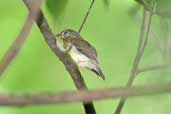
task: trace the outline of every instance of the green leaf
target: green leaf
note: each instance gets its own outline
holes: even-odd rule
[[[171,18],[171,0],[157,0],[157,10],[156,8],[157,12],[156,10],[157,14],[158,14],[164,17]]]
[[[61,17],[61,15],[66,7],[68,0],[47,0],[46,2],[46,6],[48,10],[53,17],[55,19],[57,19],[60,15]]]
[[[171,0],[156,0],[157,3],[155,4],[157,4],[156,7],[155,13],[158,15],[163,16],[161,17],[171,18]],[[134,0],[147,8],[147,10],[150,10],[152,5],[152,0]]]
[[[111,0],[103,0],[105,6],[109,7],[110,1]]]

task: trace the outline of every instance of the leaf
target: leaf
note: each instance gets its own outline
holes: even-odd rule
[[[68,0],[47,0],[46,2],[46,6],[51,15],[52,15],[54,19],[57,19],[60,15],[61,17],[61,15],[65,9],[67,4]]]
[[[103,0],[105,6],[109,7],[110,1],[111,0]]]
[[[156,0],[157,4],[156,2],[156,9],[155,13],[158,15],[163,16],[161,17],[171,18],[171,0]],[[134,0],[137,2],[146,7],[147,10],[150,10],[152,5],[151,2],[152,4],[152,0]]]
[[[164,17],[171,18],[171,0],[156,0],[158,1],[157,5],[157,9],[155,10],[157,10],[157,14],[158,14]]]

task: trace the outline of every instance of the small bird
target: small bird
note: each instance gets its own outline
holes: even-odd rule
[[[95,48],[80,36],[79,32],[75,31],[71,29],[68,29],[64,30],[55,36],[58,38],[57,39],[57,41],[58,47],[60,43],[60,48],[64,48],[61,50],[63,50],[69,54],[75,62],[79,68],[86,68],[92,71],[102,78],[104,81],[105,79],[105,77],[102,72],[99,66],[99,64],[97,58],[97,53]]]

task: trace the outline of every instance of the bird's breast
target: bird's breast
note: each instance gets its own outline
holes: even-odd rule
[[[86,56],[77,50],[75,46],[72,46],[72,47],[69,53],[72,58],[77,64],[79,67],[88,67],[90,62],[90,59]]]
[[[77,50],[75,46],[72,46],[72,47],[69,53],[71,57],[76,61],[74,62],[83,61],[88,61],[89,59],[89,58]]]

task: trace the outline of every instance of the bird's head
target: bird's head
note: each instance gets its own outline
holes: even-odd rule
[[[80,34],[76,31],[71,29],[68,29],[64,30],[55,36],[62,38],[62,39],[71,38],[75,38],[80,37]]]

